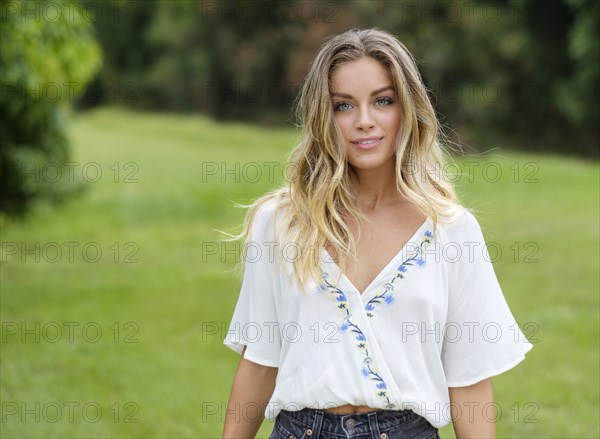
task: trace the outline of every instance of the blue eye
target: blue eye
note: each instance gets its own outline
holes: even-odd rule
[[[375,102],[377,104],[375,105],[385,106],[389,105],[393,103],[393,99],[392,99],[388,97],[380,97],[382,98],[377,98]]]
[[[337,111],[346,111],[350,109],[350,104],[347,102],[341,102],[339,103],[335,103],[334,106],[334,110]]]

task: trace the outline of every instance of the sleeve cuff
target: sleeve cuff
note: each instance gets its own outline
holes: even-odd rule
[[[525,354],[529,352],[534,346],[528,342],[524,344],[523,349],[517,357],[506,363],[494,369],[482,372],[471,377],[455,380],[453,379],[447,380],[447,387],[465,387],[473,385],[485,379],[499,375],[513,368],[525,359]]]
[[[269,367],[278,368],[279,366],[279,360],[269,359],[255,354],[250,345],[246,350],[244,354],[243,358],[252,362],[260,365]],[[231,349],[235,352],[241,355],[243,351],[245,345],[241,343],[235,342],[230,340],[226,340],[222,343]]]

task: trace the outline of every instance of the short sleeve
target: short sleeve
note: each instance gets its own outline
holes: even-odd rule
[[[468,386],[511,369],[523,360],[526,354],[533,346],[522,333],[507,303],[495,273],[480,226],[473,215],[465,210],[463,214],[452,227],[448,245],[456,248],[456,257],[449,267],[448,311],[444,333],[442,352],[442,362],[448,387],[461,387]]]
[[[236,352],[241,354],[245,345],[244,358],[256,363],[271,367],[278,367],[281,347],[281,342],[275,300],[275,292],[278,287],[276,267],[276,244],[273,238],[272,222],[268,220],[273,212],[267,203],[259,207],[252,223],[249,239],[243,247],[242,256],[244,264],[244,273],[238,299],[229,328],[223,343]]]

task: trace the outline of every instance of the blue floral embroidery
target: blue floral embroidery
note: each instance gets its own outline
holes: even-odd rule
[[[347,305],[347,297],[343,291],[336,286],[332,285],[328,280],[329,275],[326,271],[321,274],[325,283],[318,286],[318,292],[328,292],[335,295],[338,309],[343,313],[344,318],[340,326],[341,333],[352,333],[357,342],[356,347],[364,353],[363,365],[361,368],[361,375],[365,378],[375,382],[375,385],[378,390],[376,394],[386,402],[386,409],[396,409],[397,405],[390,401],[387,390],[387,385],[374,366],[372,357],[369,356],[368,343],[366,336],[363,332],[351,319],[351,314]],[[369,318],[373,317],[376,304],[384,303],[386,305],[391,305],[395,302],[395,298],[393,294],[394,287],[394,283],[398,279],[404,279],[404,273],[408,272],[408,267],[415,265],[420,268],[424,267],[426,263],[423,253],[425,246],[431,242],[432,232],[427,230],[421,243],[417,250],[399,266],[392,280],[384,285],[383,291],[373,297],[365,306],[366,313]]]
[[[353,334],[356,341],[356,347],[363,352],[364,356],[361,372],[362,376],[375,382],[378,390],[377,395],[383,399],[386,404],[386,409],[396,409],[397,405],[390,401],[387,391],[387,385],[384,380],[377,371],[369,354],[369,348],[367,338],[363,331],[351,319],[351,314],[347,306],[347,297],[343,291],[328,281],[329,274],[323,271],[322,276],[325,283],[319,286],[319,291],[328,291],[336,296],[336,302],[339,302],[338,307],[345,317],[340,325],[340,329],[342,333],[349,333]]]
[[[397,280],[405,278],[404,273],[408,272],[408,267],[415,265],[419,268],[423,268],[426,264],[425,258],[423,254],[425,246],[431,242],[432,233],[428,229],[424,233],[424,237],[416,251],[412,254],[397,268],[396,273],[390,282],[385,284],[382,291],[377,294],[365,304],[365,310],[368,317],[373,318],[375,314],[375,304],[383,303],[388,306],[393,304],[395,302],[395,298],[393,294],[394,284]]]

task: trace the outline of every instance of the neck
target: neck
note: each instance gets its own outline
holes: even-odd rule
[[[391,204],[395,204],[402,201],[402,196],[398,193],[396,185],[395,165],[392,161],[390,165],[383,168],[371,169],[367,170],[353,169],[353,179],[358,200],[359,207],[365,212],[370,212]]]

